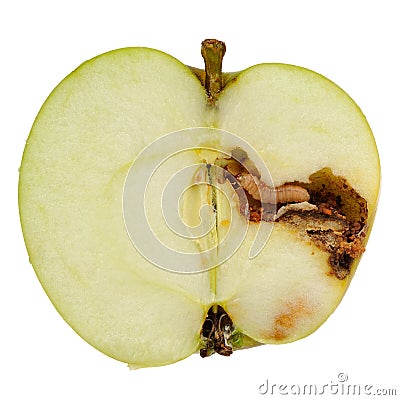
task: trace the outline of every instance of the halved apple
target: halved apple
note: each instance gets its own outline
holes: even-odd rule
[[[84,63],[60,83],[45,102],[35,121],[26,145],[20,171],[19,198],[21,221],[28,253],[38,277],[57,310],[81,337],[105,354],[136,367],[160,366],[178,361],[199,350],[202,357],[215,352],[228,356],[234,349],[267,343],[283,343],[299,339],[315,331],[337,307],[349,284],[364,249],[374,219],[380,186],[379,158],[371,130],[362,112],[346,93],[325,77],[304,68],[280,64],[260,64],[230,75],[221,72],[224,43],[207,39],[202,46],[206,72],[186,66],[167,54],[149,48],[129,48],[112,51]],[[187,235],[175,231],[180,219]],[[161,203],[164,195],[170,202]]]

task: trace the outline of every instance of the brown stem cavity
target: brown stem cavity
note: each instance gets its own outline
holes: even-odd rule
[[[247,209],[249,221],[253,223],[258,223],[262,221],[285,224],[288,228],[294,230],[303,240],[310,241],[319,248],[329,253],[329,263],[333,275],[340,279],[346,278],[349,274],[353,263],[356,258],[360,257],[364,250],[363,242],[366,234],[368,213],[367,202],[349,184],[344,178],[334,175],[329,168],[324,168],[311,175],[308,182],[288,182],[278,187],[270,187],[262,180],[258,171],[243,149],[233,149],[230,158],[217,159],[215,164],[227,171],[220,181],[228,180],[235,191],[244,190],[247,198],[248,208],[239,203],[239,209],[242,214]]]

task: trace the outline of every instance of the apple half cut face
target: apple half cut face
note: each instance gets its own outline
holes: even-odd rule
[[[30,260],[46,293],[63,318],[83,339],[107,355],[137,368],[170,364],[199,351],[202,357],[215,353],[230,355],[233,350],[262,344],[291,342],[313,333],[337,307],[349,285],[365,247],[375,215],[380,185],[380,163],[373,135],[361,110],[343,90],[321,75],[300,67],[281,64],[259,64],[238,73],[221,73],[224,43],[209,39],[201,45],[206,70],[188,67],[166,53],[147,48],[127,48],[108,52],[82,64],[56,87],[40,110],[27,141],[20,170],[19,197],[21,224]]]

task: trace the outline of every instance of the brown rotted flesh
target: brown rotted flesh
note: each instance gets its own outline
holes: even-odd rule
[[[288,228],[296,230],[303,239],[311,241],[319,248],[330,253],[329,262],[332,272],[339,280],[347,277],[351,270],[351,266],[356,258],[360,257],[364,250],[363,244],[366,233],[368,212],[367,203],[349,184],[344,178],[334,175],[329,168],[324,168],[309,176],[309,182],[289,182],[290,185],[296,185],[307,190],[310,196],[309,203],[316,206],[314,210],[289,210],[276,219],[276,211],[289,203],[266,204],[254,198],[244,189],[247,197],[249,209],[248,214],[249,222],[258,223],[262,221],[286,224]],[[229,160],[225,168],[230,175],[237,178],[244,174],[250,174],[246,168],[235,160]],[[237,190],[238,183],[230,179],[233,188]],[[245,208],[242,203],[239,210],[244,214]]]

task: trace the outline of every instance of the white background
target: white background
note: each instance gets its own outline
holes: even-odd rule
[[[400,275],[397,234],[399,217],[396,202],[399,198],[399,122],[400,106],[398,1],[243,1],[236,4],[231,1],[140,1],[3,1],[0,12],[1,46],[0,78],[1,112],[1,169],[0,364],[0,399],[149,399],[156,398],[193,399],[261,398],[257,388],[268,379],[271,384],[335,384],[339,372],[348,373],[350,383],[369,384],[385,388],[397,387],[400,395],[399,368],[400,352],[399,335]],[[29,263],[19,226],[17,199],[18,169],[25,141],[35,116],[46,97],[58,82],[85,60],[105,51],[126,46],[149,46],[168,52],[188,65],[201,66],[200,41],[211,37],[226,41],[228,48],[224,63],[226,71],[239,70],[259,62],[276,61],[301,65],[319,72],[333,80],[348,92],[363,110],[375,134],[382,162],[382,186],[378,214],[366,253],[348,292],[337,310],[318,331],[305,339],[289,345],[266,346],[238,352],[229,358],[215,356],[202,360],[197,354],[171,366],[130,371],[125,365],[98,352],[76,335],[56,312],[41,287]]]

